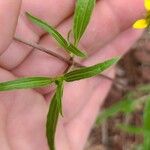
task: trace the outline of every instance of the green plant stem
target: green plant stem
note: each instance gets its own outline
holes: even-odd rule
[[[36,48],[36,49],[51,55],[57,58],[62,61],[67,63],[69,67],[70,70],[70,66],[75,65],[73,66],[80,67],[87,67],[82,65],[81,64],[74,61],[73,63],[72,60],[69,60],[52,51],[47,49],[42,46],[41,46],[38,44],[29,42],[24,40],[17,37],[14,37],[14,41],[15,40],[24,44],[30,46],[34,48]],[[114,82],[114,79],[111,78],[105,75],[101,74],[99,74],[99,76],[104,78],[112,82]],[[115,82],[115,83],[123,87],[124,88],[125,88],[124,84],[120,83],[122,82],[116,81]],[[127,89],[131,89],[129,86]]]

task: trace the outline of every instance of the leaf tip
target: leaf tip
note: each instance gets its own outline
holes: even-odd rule
[[[83,52],[81,52],[79,56],[83,58],[88,58],[88,57],[87,53]]]
[[[115,57],[111,59],[113,63],[114,64],[118,63],[120,61],[121,57],[122,56],[118,56],[116,57]]]

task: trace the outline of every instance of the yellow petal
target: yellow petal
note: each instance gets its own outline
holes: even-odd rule
[[[147,27],[148,25],[146,20],[144,19],[140,19],[142,20],[138,20],[133,24],[133,28],[138,29],[142,29]]]
[[[145,0],[144,2],[145,8],[147,11],[150,11],[150,0]]]

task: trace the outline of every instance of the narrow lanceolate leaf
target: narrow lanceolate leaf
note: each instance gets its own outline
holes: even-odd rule
[[[121,124],[117,125],[117,127],[121,130],[130,134],[138,134],[142,135],[144,131],[145,130],[141,127],[137,127],[129,125]]]
[[[107,108],[101,112],[97,118],[97,119],[96,123],[99,124],[100,124],[104,121],[110,118],[111,117],[113,117],[120,113],[125,113],[123,114],[128,115],[134,111],[135,111],[138,106],[141,105],[141,100],[134,97],[134,92],[131,92],[129,93],[120,101],[108,108]]]
[[[76,55],[76,56],[85,57],[86,57],[86,54],[85,54],[78,49],[77,47],[70,43],[69,44],[67,48],[68,51]]]
[[[0,91],[5,91],[19,89],[34,88],[36,88],[46,86],[52,83],[53,81],[53,79],[45,77],[30,77],[28,78],[22,78],[15,80],[4,82],[0,83]]]
[[[74,35],[75,45],[77,45],[81,38],[84,32],[85,31],[88,24],[90,20],[91,15],[94,7],[95,3],[96,0],[77,0],[75,12],[74,18],[73,33]]]
[[[57,124],[58,119],[59,115],[60,112],[62,115],[62,103],[61,99],[62,101],[63,91],[63,80],[58,80],[60,81],[55,81],[55,82],[57,86],[56,91],[52,99],[49,109],[49,111],[47,116],[46,131],[47,136],[48,144],[50,148],[50,150],[55,150],[55,135]]]
[[[85,54],[82,52],[77,48],[70,43],[66,40],[65,39],[58,31],[47,23],[43,21],[36,17],[35,17],[28,13],[26,13],[27,17],[34,23],[40,27],[51,35],[52,35],[53,39],[54,37],[55,39],[59,44],[60,46],[69,52],[70,52],[76,55],[81,57],[85,57]]]
[[[57,101],[58,109],[61,115],[63,116],[62,108],[62,104],[63,90],[64,87],[63,86],[63,81],[57,81],[56,84],[57,84],[57,88],[56,97]]]
[[[57,124],[58,119],[59,115],[59,111],[57,102],[56,93],[55,94],[52,99],[49,109],[48,115],[47,116],[46,131],[47,139],[50,150],[55,150],[55,135]]]
[[[146,132],[149,131],[150,131],[150,97],[148,97],[146,103],[144,111],[144,131],[145,129],[144,134],[144,140],[143,149],[145,150],[149,150],[150,146],[150,132]]]
[[[89,67],[84,67],[80,69],[73,71],[70,72],[64,75],[64,80],[68,82],[70,82],[86,78],[90,78],[90,77],[98,75],[100,73],[105,70],[109,67],[116,63],[118,60],[118,58],[115,58],[108,60],[102,63]]]
[[[115,104],[109,108],[106,109],[100,113],[100,114],[97,118],[97,119],[96,123],[99,124],[100,124],[104,121],[110,118],[110,117],[114,117],[115,116],[119,113],[126,112],[124,113],[129,112],[133,111],[132,110],[132,107],[134,106],[132,106],[134,101],[133,101],[130,99],[124,99],[126,100],[121,100],[121,101]]]

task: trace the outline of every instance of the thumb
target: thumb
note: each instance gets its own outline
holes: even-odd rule
[[[0,3],[0,54],[3,53],[4,50],[8,47],[12,40],[15,30],[17,23],[19,12],[20,10],[21,0],[1,0]]]

